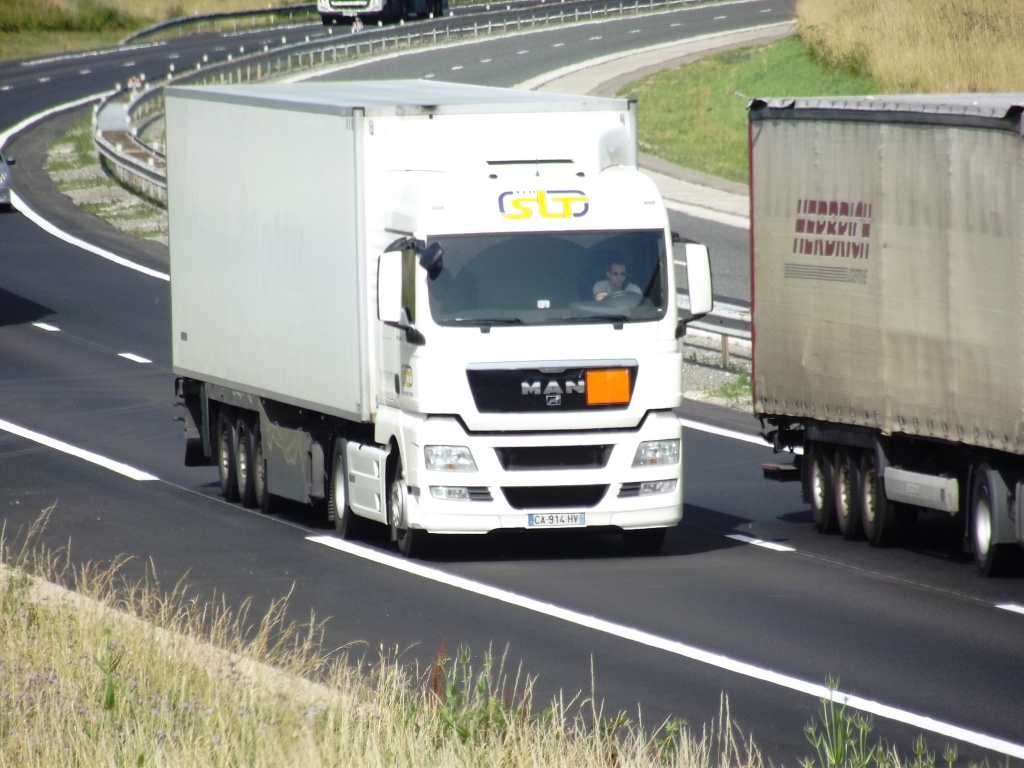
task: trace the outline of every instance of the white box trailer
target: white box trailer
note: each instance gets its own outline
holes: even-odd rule
[[[800,476],[818,528],[885,545],[909,531],[919,507],[963,516],[966,542],[984,573],[997,572],[1024,539],[1024,258],[1024,93],[752,100],[749,109],[752,212],[752,292],[754,409],[777,448],[803,448]],[[768,464],[767,475],[794,474]]]
[[[404,555],[413,555],[431,533],[482,533],[501,528],[596,527],[620,530],[635,550],[659,549],[666,529],[682,518],[681,426],[673,411],[681,402],[681,337],[686,321],[679,316],[668,217],[655,185],[637,169],[635,102],[420,81],[379,82],[167,88],[166,95],[168,192],[173,364],[186,425],[186,463],[216,463],[224,495],[266,508],[276,496],[313,504],[324,499],[341,535],[356,536],[366,520],[387,524]],[[710,310],[711,290],[706,247],[687,244],[692,314]],[[595,297],[596,283],[618,280],[618,291]]]

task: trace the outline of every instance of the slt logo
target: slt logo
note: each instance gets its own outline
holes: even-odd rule
[[[499,210],[504,217],[510,219],[528,219],[536,214],[544,218],[575,218],[585,216],[589,209],[589,197],[581,190],[539,190],[534,193],[520,193],[509,191],[503,193],[498,197]]]

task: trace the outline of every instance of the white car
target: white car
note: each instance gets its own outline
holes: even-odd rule
[[[14,164],[14,158],[6,157],[0,151],[0,209],[8,211],[11,207],[11,175],[10,166]]]

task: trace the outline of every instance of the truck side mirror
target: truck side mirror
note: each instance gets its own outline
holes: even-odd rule
[[[710,265],[710,255],[706,245],[695,243],[685,243],[688,288],[690,300],[690,312],[694,319],[705,315],[712,311],[713,307],[712,281]]]
[[[688,242],[684,244],[687,273],[687,279],[690,307],[688,316],[682,320],[681,324],[699,319],[713,310],[713,302],[712,283],[709,252],[706,245]]]
[[[402,305],[402,263],[403,255],[401,251],[389,251],[382,254],[378,260],[377,287],[377,300],[378,318],[381,322],[401,325],[405,317]]]

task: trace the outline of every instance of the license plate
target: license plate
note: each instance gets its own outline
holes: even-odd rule
[[[528,527],[574,527],[586,525],[586,517],[585,513],[555,513],[553,514],[532,514],[528,515]]]

